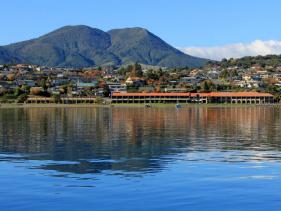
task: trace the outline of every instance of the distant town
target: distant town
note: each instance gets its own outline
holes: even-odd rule
[[[174,99],[171,102],[207,102],[207,98],[215,96],[222,98],[230,97],[229,99],[213,101],[210,102],[239,103],[276,103],[280,102],[281,80],[281,65],[260,64],[259,62],[240,62],[244,60],[226,59],[220,62],[210,62],[201,68],[182,68],[170,69],[151,66],[141,65],[137,63],[117,68],[113,66],[90,68],[55,68],[26,64],[0,65],[0,103],[87,103],[110,104],[112,100],[116,103],[125,102],[129,102],[128,99],[124,101],[124,96],[131,96],[134,103],[147,103],[145,96],[151,98],[153,93],[157,98],[157,102],[169,102],[166,98]],[[257,97],[268,98],[267,100],[261,101],[257,101]],[[257,94],[240,95],[236,93],[255,93]],[[256,93],[263,93],[266,95],[259,95]],[[217,93],[229,93],[226,95]],[[120,96],[120,101],[116,100]],[[183,95],[176,95],[180,93]]]

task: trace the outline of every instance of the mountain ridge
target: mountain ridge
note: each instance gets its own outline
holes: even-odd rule
[[[27,63],[45,66],[60,67],[85,67],[109,65],[119,66],[137,62],[142,64],[167,67],[198,67],[204,65],[208,60],[191,56],[184,53],[173,47],[146,29],[138,27],[119,29],[113,29],[106,32],[99,29],[83,25],[78,25],[74,26],[65,26],[48,33],[37,38],[24,41],[3,46],[0,46],[0,63],[9,63],[18,62]]]

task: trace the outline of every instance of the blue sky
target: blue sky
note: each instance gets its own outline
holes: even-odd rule
[[[18,41],[34,38],[55,29],[65,25],[71,25],[82,24],[87,25],[105,30],[116,28],[131,27],[137,26],[146,28],[163,39],[167,42],[176,47],[202,46],[206,47],[213,46],[220,46],[235,43],[249,43],[255,40],[281,40],[281,28],[280,24],[281,16],[280,10],[281,6],[281,0],[24,0],[10,0],[8,1],[1,1],[1,24],[0,45],[3,45]]]

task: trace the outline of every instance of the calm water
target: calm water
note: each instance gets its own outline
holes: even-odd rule
[[[195,210],[281,210],[281,109],[270,107],[230,107],[214,108],[195,107],[177,110],[173,108],[60,108],[0,109],[0,210]]]

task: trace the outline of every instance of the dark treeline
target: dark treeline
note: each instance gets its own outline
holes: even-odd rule
[[[263,67],[269,66],[276,67],[280,67],[281,65],[281,55],[268,55],[266,56],[262,56],[250,57],[252,56],[245,57],[238,59],[232,59],[234,58],[226,59],[222,59],[222,61],[210,61],[209,64],[215,64],[220,65],[224,67],[236,66],[245,68],[249,68],[254,65],[257,65]]]

